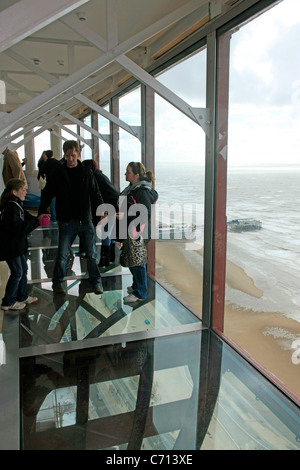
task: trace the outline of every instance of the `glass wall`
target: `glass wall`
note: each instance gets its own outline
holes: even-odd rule
[[[141,144],[140,140],[120,127],[119,132],[120,167],[120,187],[122,191],[128,184],[125,179],[125,172],[128,163],[132,161],[141,161]],[[127,124],[131,126],[141,126],[141,89],[139,86],[138,88],[121,97],[119,101],[119,118]]]
[[[91,146],[87,144],[90,143],[91,145],[92,134],[84,128],[80,128],[80,135],[89,143],[86,143],[82,141],[80,143],[82,148],[81,155],[81,159],[82,161],[86,159],[92,159],[93,157],[91,147]],[[83,119],[83,123],[88,126],[91,127],[91,114],[90,114]]]
[[[300,395],[300,381],[299,368],[293,359],[299,342],[300,302],[299,290],[300,280],[300,224],[298,204],[300,193],[299,127],[300,123],[300,65],[293,52],[300,39],[300,3],[296,0],[285,0],[233,33],[230,44],[229,83],[228,173],[227,182],[227,249],[225,307],[225,334],[234,341],[296,394]]]
[[[156,188],[159,194],[156,210],[156,278],[188,304],[200,315],[202,308],[202,273],[203,265],[202,250],[203,246],[204,192],[205,134],[201,127],[187,117],[173,106],[157,95],[155,99],[155,168]],[[157,79],[183,99],[193,107],[205,107],[206,69],[206,48],[161,74]]]
[[[50,132],[47,130],[44,131],[34,138],[34,149],[35,165],[35,169],[37,169],[37,165],[40,158],[42,154],[45,150],[51,149],[51,143]],[[34,131],[38,130],[38,128],[34,128]],[[20,155],[19,151],[18,149],[19,157]]]
[[[112,179],[111,170],[111,165],[110,148],[109,143],[104,140],[99,138],[99,167],[108,178]],[[109,120],[98,114],[98,132],[105,137],[109,139],[110,129],[110,124]],[[109,111],[109,105],[102,107],[107,111]]]

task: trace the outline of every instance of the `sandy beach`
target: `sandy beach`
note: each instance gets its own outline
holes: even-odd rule
[[[299,338],[300,326],[298,322],[279,312],[258,312],[226,302],[225,311],[225,317],[224,334],[251,356],[271,374],[276,377],[300,400],[300,376],[299,372],[300,366],[292,362],[292,354],[295,350],[290,347],[294,337]],[[156,242],[157,278],[180,295],[186,304],[201,314],[202,304],[202,269],[203,263],[201,247],[176,240]],[[226,272],[226,281],[229,286],[257,298],[264,294],[248,275],[238,266],[228,260]]]

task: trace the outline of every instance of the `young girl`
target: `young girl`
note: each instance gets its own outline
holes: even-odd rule
[[[37,301],[37,298],[28,296],[27,291],[27,261],[25,255],[28,247],[27,234],[36,228],[39,224],[39,220],[44,214],[37,217],[33,216],[23,208],[22,204],[25,198],[27,189],[26,184],[23,180],[13,178],[9,180],[4,191],[1,196],[0,203],[1,214],[0,221],[0,260],[5,260],[9,266],[10,274],[7,284],[1,307],[4,310],[20,310],[25,308],[26,304],[31,304]]]

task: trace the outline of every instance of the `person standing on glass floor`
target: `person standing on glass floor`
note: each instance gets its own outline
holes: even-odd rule
[[[64,142],[63,148],[64,156],[64,161],[55,171],[53,176],[42,192],[39,210],[39,214],[45,212],[53,197],[56,197],[56,217],[58,222],[59,238],[58,251],[55,263],[52,280],[53,286],[53,292],[57,294],[65,294],[66,292],[62,284],[66,273],[66,267],[70,249],[76,237],[79,233],[83,241],[86,252],[88,274],[90,283],[93,289],[94,293],[99,294],[103,293],[100,271],[97,264],[97,256],[95,240],[95,232],[92,220],[92,207],[97,207],[103,203],[103,199],[91,169],[84,168],[80,160],[80,148],[78,142],[71,140]]]

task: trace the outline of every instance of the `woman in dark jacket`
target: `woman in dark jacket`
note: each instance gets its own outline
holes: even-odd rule
[[[146,172],[144,165],[139,162],[130,162],[127,166],[125,176],[129,184],[120,195],[119,202],[119,211],[116,215],[119,222],[118,233],[119,240],[123,243],[121,255],[124,251],[129,249],[130,244],[129,237],[136,240],[143,239],[147,245],[151,237],[151,221],[152,205],[158,200],[158,193],[153,189],[154,177],[151,171]],[[133,277],[133,284],[128,289],[129,294],[123,300],[128,303],[145,300],[147,296],[147,274],[145,262],[138,262],[128,266]]]
[[[90,168],[93,172],[94,176],[96,180],[104,202],[106,204],[111,204],[116,210],[119,196],[119,192],[109,179],[98,167],[96,161],[92,159],[82,161],[83,166]],[[115,258],[115,245],[114,240],[111,240],[110,236],[113,226],[114,225],[110,223],[104,227],[105,238],[102,239],[101,250],[101,254],[100,258],[99,267],[105,267],[109,265],[109,262],[114,262]],[[96,226],[100,219],[99,217],[94,217],[94,225]],[[82,246],[80,244],[79,250],[79,254],[84,251]],[[96,213],[97,208],[94,208],[94,212]],[[108,232],[108,227],[110,227],[110,232]]]
[[[26,304],[31,304],[37,301],[37,298],[28,296],[27,291],[27,265],[26,254],[28,247],[27,235],[39,225],[39,219],[45,215],[43,213],[39,218],[33,216],[23,208],[23,202],[26,195],[27,187],[23,180],[17,179],[10,179],[1,197],[0,204],[1,211],[0,226],[0,260],[5,260],[10,268],[10,276],[7,283],[6,288],[1,307],[4,310],[20,310],[25,308]]]

